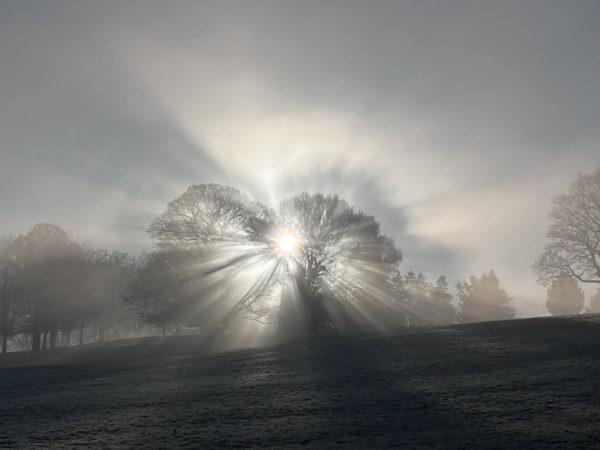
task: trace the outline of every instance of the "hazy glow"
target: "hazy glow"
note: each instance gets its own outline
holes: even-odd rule
[[[292,252],[294,249],[296,245],[296,240],[292,235],[288,234],[283,234],[279,240],[279,247],[285,252]]]

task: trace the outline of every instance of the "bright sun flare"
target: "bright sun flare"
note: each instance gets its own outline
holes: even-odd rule
[[[296,245],[296,240],[292,235],[288,234],[283,234],[279,240],[279,247],[285,252],[292,252]]]

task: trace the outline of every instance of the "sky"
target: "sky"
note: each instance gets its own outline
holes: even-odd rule
[[[34,1],[0,1],[0,235],[25,233],[37,222],[54,222],[95,246],[137,253],[153,248],[146,231],[151,221],[191,184],[219,183],[245,190],[255,199],[274,206],[285,197],[304,191],[334,193],[378,219],[384,233],[395,238],[404,255],[402,271],[423,272],[431,281],[444,274],[451,283],[494,269],[513,300],[519,316],[545,315],[545,288],[538,285],[530,266],[543,249],[552,197],[566,192],[577,173],[593,170],[600,162],[600,1],[550,1],[258,1]]]

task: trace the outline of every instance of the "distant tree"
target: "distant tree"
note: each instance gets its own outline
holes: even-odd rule
[[[411,271],[405,276],[403,285],[405,290],[409,321],[409,325],[442,325],[454,323],[456,319],[456,308],[451,304],[452,295],[448,293],[448,284],[444,276],[439,277],[435,285],[426,281],[426,277],[420,272],[417,276]]]
[[[95,282],[95,286],[92,293],[95,297],[94,311],[97,328],[97,341],[102,342],[110,339],[110,333],[113,327],[131,317],[121,300],[121,296],[125,291],[132,272],[130,256],[125,253],[116,251],[96,250],[92,258],[92,270],[91,275]]]
[[[600,289],[599,289],[594,296],[591,297],[589,305],[586,309],[585,312],[589,314],[590,313],[600,313]]]
[[[549,312],[555,316],[571,314],[577,314],[581,312],[584,306],[584,294],[577,282],[577,280],[569,276],[564,276],[552,283],[552,286],[548,289],[546,305]]]
[[[66,299],[69,295],[70,284],[76,282],[78,274],[77,270],[82,257],[82,246],[74,240],[61,228],[53,224],[41,223],[34,226],[30,232],[23,237],[21,250],[26,260],[26,275],[29,287],[29,292],[27,310],[28,331],[32,333],[32,350],[36,353],[40,348],[40,336],[43,336],[44,348],[46,347],[46,336],[49,335],[51,348],[55,346],[58,332],[68,306]]]
[[[186,254],[176,250],[164,250],[146,255],[127,285],[126,289],[120,296],[127,306],[138,313],[144,322],[162,327],[164,336],[167,326],[173,324],[188,323],[187,319],[193,319],[186,314],[190,299],[187,288],[192,282],[194,274],[185,270],[185,258]]]
[[[389,292],[393,302],[397,307],[399,312],[398,315],[398,326],[410,326],[410,309],[408,294],[404,284],[404,279],[399,270],[399,265],[396,265],[392,270],[388,278],[386,290]]]
[[[470,276],[469,281],[458,282],[456,286],[460,303],[460,310],[459,315],[460,321],[464,323],[495,320],[511,319],[515,317],[515,311],[511,304],[511,299],[500,285],[499,279],[492,269],[489,273],[483,273],[479,278],[474,275]]]
[[[427,282],[425,276],[421,273],[415,275],[413,271],[409,271],[404,278],[404,287],[406,294],[406,302],[408,310],[408,319],[411,326],[428,324],[433,312],[431,302],[430,303],[432,287],[431,283]]]
[[[600,167],[590,174],[579,174],[571,186],[568,194],[555,196],[549,216],[550,224],[547,234],[549,241],[544,250],[532,266],[538,277],[538,281],[547,286],[566,275],[587,283],[600,283]]]
[[[440,276],[437,280],[435,285],[432,290],[430,296],[430,302],[432,305],[431,314],[427,321],[434,325],[443,325],[455,323],[457,316],[457,311],[455,306],[451,303],[452,299],[452,295],[448,291],[448,285],[445,276]]]
[[[19,331],[22,319],[22,310],[26,289],[23,266],[23,259],[20,254],[18,248],[20,243],[20,239],[16,239],[12,237],[4,237],[0,239],[0,336],[2,336],[1,353],[7,353],[8,341],[11,336],[16,335]]]

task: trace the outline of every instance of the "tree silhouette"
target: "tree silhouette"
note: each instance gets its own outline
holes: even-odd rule
[[[20,330],[21,322],[23,318],[23,301],[26,290],[23,268],[23,258],[19,251],[19,247],[22,240],[22,237],[16,239],[11,237],[0,238],[0,334],[2,337],[2,353],[7,353],[8,340],[11,336],[17,334]]]
[[[125,290],[132,272],[130,256],[125,253],[116,251],[110,252],[103,250],[95,250],[89,252],[88,264],[90,264],[90,271],[88,275],[90,280],[90,288],[89,296],[92,300],[90,307],[94,321],[97,327],[97,340],[101,342],[110,339],[111,328],[131,317],[121,300],[121,296]]]
[[[579,174],[571,186],[568,194],[555,196],[549,216],[550,224],[547,234],[549,241],[544,250],[532,266],[538,276],[538,280],[541,284],[548,285],[566,275],[570,276],[582,282],[591,283],[600,283],[600,167],[590,174]]]
[[[50,347],[55,347],[56,339],[67,306],[65,300],[68,295],[70,283],[76,281],[78,276],[77,272],[82,255],[82,246],[75,241],[60,227],[46,223],[41,223],[34,226],[30,232],[23,237],[21,250],[26,260],[26,274],[30,290],[27,302],[29,330],[32,334],[33,343],[32,348],[33,352],[37,352],[40,347],[40,335],[43,335],[44,348],[46,345],[46,335],[50,335]]]
[[[431,285],[422,273],[415,275],[413,271],[409,271],[405,277],[403,285],[406,295],[406,303],[408,311],[408,321],[411,326],[418,325],[424,325],[428,323],[428,319],[431,315],[430,297],[432,289]]]
[[[465,323],[483,321],[510,319],[514,318],[515,314],[514,309],[511,304],[511,299],[500,285],[499,279],[492,269],[489,273],[483,273],[479,278],[474,275],[469,277],[469,281],[458,282],[456,286],[460,303],[460,308],[459,317],[461,322]]]
[[[225,299],[228,306],[220,311],[221,323],[229,321],[234,314],[257,319],[272,315],[283,298],[297,300],[307,313],[307,327],[311,336],[317,336],[333,327],[333,321],[338,327],[353,326],[357,321],[378,322],[375,318],[391,301],[389,276],[402,258],[391,239],[380,233],[379,225],[373,217],[356,210],[336,196],[301,194],[283,201],[276,211],[252,201],[237,189],[210,184],[191,186],[184,194],[168,204],[165,212],[151,223],[149,233],[159,248],[202,249],[202,256],[198,258],[198,276],[204,279],[196,296],[199,302],[209,302],[208,297]],[[289,254],[279,247],[279,239],[284,234],[293,235],[298,245]],[[372,308],[368,315],[364,310],[366,304]]]
[[[216,241],[233,240],[238,239],[243,230],[243,224],[246,220],[252,203],[246,194],[234,188],[215,184],[191,185],[185,193],[169,203],[164,213],[152,222],[148,231],[153,240],[163,247],[171,247],[180,249],[191,248]]]
[[[591,297],[589,304],[585,311],[587,313],[600,313],[600,289],[599,289],[594,296]]]
[[[457,316],[457,311],[455,306],[451,303],[452,295],[448,293],[448,285],[445,276],[440,276],[433,287],[430,296],[430,302],[432,306],[431,313],[428,318],[428,322],[434,325],[443,325],[455,323]]]
[[[262,276],[250,280],[242,275],[251,263],[265,258],[265,247],[260,229],[269,213],[266,207],[250,200],[246,194],[234,188],[215,184],[189,186],[186,192],[168,204],[164,213],[152,222],[148,231],[159,250],[183,258],[183,252],[193,252],[195,259],[196,282],[187,287],[195,292],[192,297],[197,304],[186,307],[195,324],[202,322],[204,329],[215,331],[220,323],[230,324],[241,310],[251,311],[271,286],[272,278]],[[203,318],[198,316],[198,310],[203,310]],[[245,286],[246,290],[232,288]],[[231,295],[235,290],[236,296]]]
[[[444,276],[440,276],[437,280],[435,285],[427,281],[425,276],[421,273],[415,275],[413,271],[409,271],[403,280],[402,287],[404,294],[402,297],[407,313],[408,321],[410,325],[443,325],[455,323],[456,317],[456,308],[451,304],[452,295],[448,293],[448,284]]]
[[[546,305],[549,312],[554,316],[572,314],[577,314],[581,312],[584,306],[584,295],[576,280],[569,276],[563,276],[552,283],[552,286],[548,289]]]
[[[292,275],[298,298],[308,312],[310,336],[317,336],[334,324],[336,318],[331,315],[336,311],[357,311],[356,301],[361,302],[363,308],[377,307],[377,295],[384,301],[390,294],[386,289],[390,275],[402,258],[402,254],[388,237],[381,235],[379,226],[374,217],[355,210],[345,201],[334,195],[325,196],[321,194],[310,195],[303,193],[282,202],[274,219],[271,235],[276,237],[288,232],[296,238],[298,245],[287,261],[289,271]],[[364,317],[350,314],[344,317],[338,316],[337,321],[349,320],[353,322]]]
[[[121,296],[127,306],[136,311],[145,322],[162,327],[164,336],[166,327],[171,324],[185,322],[182,312],[184,303],[185,287],[189,280],[182,276],[177,258],[178,252],[171,251],[155,252],[145,256],[143,262],[129,282],[125,291]]]

